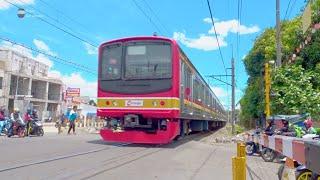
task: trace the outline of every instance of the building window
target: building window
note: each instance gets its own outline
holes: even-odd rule
[[[0,77],[0,89],[2,89],[3,77]]]

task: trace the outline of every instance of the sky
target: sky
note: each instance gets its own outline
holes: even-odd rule
[[[255,39],[266,28],[275,26],[275,0],[242,0],[240,22],[238,18],[238,0],[210,0],[214,20],[217,34],[216,38],[212,24],[206,0],[191,1],[179,0],[120,0],[80,0],[76,1],[54,0],[0,0],[0,37],[14,41],[44,52],[49,56],[39,54],[0,39],[0,45],[18,50],[50,66],[50,76],[59,77],[70,87],[81,87],[81,95],[96,97],[97,81],[96,73],[97,69],[97,46],[102,43],[114,39],[132,36],[152,35],[155,31],[158,35],[176,39],[183,50],[198,70],[204,77],[208,75],[225,75],[225,68],[231,68],[232,53],[235,59],[236,77],[236,104],[240,99],[246,87],[247,75],[242,60],[252,47]],[[281,19],[290,19],[301,13],[301,9],[305,6],[304,0],[282,0],[280,7]],[[206,78],[215,93],[226,108],[230,108],[230,102],[231,88],[216,80]],[[80,65],[87,70],[80,70],[71,65],[65,65],[51,57],[55,56]],[[18,7],[22,7],[28,12],[24,18],[17,18]],[[220,55],[217,39],[219,41],[222,57]],[[231,79],[221,79],[230,83]],[[239,37],[239,46],[237,46],[237,37]],[[15,5],[10,5],[7,1]],[[227,70],[229,74],[232,72]]]

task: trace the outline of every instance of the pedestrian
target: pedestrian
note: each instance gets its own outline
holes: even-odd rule
[[[77,106],[73,106],[73,108],[70,112],[70,114],[68,118],[69,120],[69,125],[70,123],[68,133],[69,135],[72,128],[73,131],[73,134],[75,134],[75,121],[77,117]]]
[[[65,117],[64,113],[62,113],[56,123],[57,129],[58,127],[58,134],[62,133],[62,127],[64,123]]]

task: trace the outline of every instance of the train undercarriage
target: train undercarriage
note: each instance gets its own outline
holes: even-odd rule
[[[132,143],[162,144],[166,144],[179,137],[182,137],[194,132],[211,131],[222,127],[225,125],[225,121],[213,121],[201,120],[179,119],[167,119],[143,118],[140,116],[132,114],[128,114],[122,118],[106,118],[106,126],[100,130],[100,134],[105,141],[115,142]]]

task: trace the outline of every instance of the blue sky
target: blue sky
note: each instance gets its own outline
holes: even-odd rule
[[[151,35],[156,32],[160,35],[177,39],[182,48],[201,73],[202,75],[219,74],[225,73],[212,29],[212,25],[208,21],[209,13],[206,0],[193,1],[171,0],[92,0],[88,1],[82,0],[75,1],[51,0],[0,0],[0,37],[6,38],[46,52],[82,65],[93,71],[97,69],[97,56],[95,48],[41,21],[39,17],[74,34],[91,43],[99,44],[109,40],[127,36],[146,35]],[[241,26],[238,26],[238,0],[210,0],[212,8],[222,52],[226,67],[229,68],[233,43],[236,61],[237,101],[239,100],[246,86],[247,76],[241,59],[246,55],[251,48],[255,39],[264,29],[275,25],[275,0],[242,0]],[[78,70],[71,67],[54,62],[48,57],[24,50],[26,54],[31,55],[38,60],[51,66],[51,75],[60,76],[70,86],[82,88],[82,95],[96,96],[96,76]],[[227,86],[211,79],[212,88],[226,106],[230,105]],[[304,0],[292,0],[286,18],[291,18],[300,13],[300,9],[304,7]],[[9,1],[24,8],[33,15],[28,14],[22,19],[17,18],[17,8],[5,2]],[[281,0],[281,18],[284,19],[289,0]],[[236,50],[236,40],[238,31],[240,35],[240,42],[239,51]],[[0,42],[1,46],[11,46],[5,42]],[[12,45],[13,48],[24,49]]]

